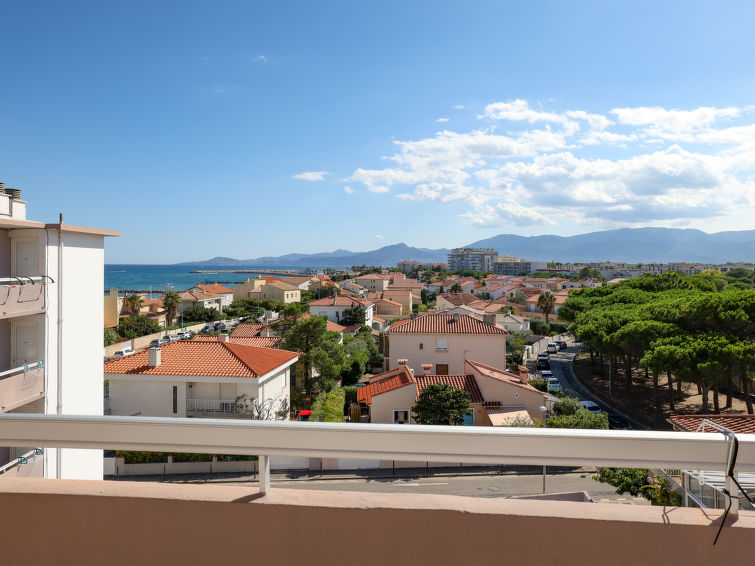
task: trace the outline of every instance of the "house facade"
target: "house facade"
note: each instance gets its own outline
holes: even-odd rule
[[[234,299],[234,294],[233,290],[216,283],[214,284],[199,284],[192,288],[191,291],[196,290],[209,294],[216,295],[221,298],[221,308],[224,309],[232,303]]]
[[[387,331],[384,345],[386,367],[398,367],[398,360],[407,360],[407,365],[416,371],[424,364],[429,364],[433,367],[432,374],[463,374],[465,359],[474,359],[494,367],[506,367],[506,330],[495,322],[495,315],[485,315],[484,321],[468,315],[452,314],[427,314],[412,319],[395,322]]]
[[[372,327],[374,314],[374,303],[370,301],[358,299],[351,297],[337,295],[316,300],[309,303],[309,311],[312,316],[326,316],[329,321],[339,323],[342,321],[347,311],[356,306],[362,307],[365,312],[365,325]]]

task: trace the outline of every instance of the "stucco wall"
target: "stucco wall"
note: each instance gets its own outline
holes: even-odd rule
[[[114,376],[107,376],[110,380],[110,400],[111,414],[126,416],[132,415],[164,417],[186,417],[186,383],[175,381],[143,381],[129,380],[128,376],[121,378]],[[173,386],[178,387],[177,413],[173,413]]]
[[[505,335],[431,335],[397,334],[389,334],[389,368],[398,367],[398,359],[408,359],[408,365],[417,373],[422,373],[421,363],[433,363],[432,373],[436,373],[436,364],[449,364],[449,374],[465,374],[464,362],[466,358],[472,360],[501,369],[505,368]],[[436,341],[437,337],[445,337],[448,341],[448,352],[436,351]],[[424,345],[421,350],[420,344]]]
[[[416,403],[416,387],[412,384],[373,397],[370,409],[370,419],[372,423],[389,424],[393,424],[393,411],[407,409],[410,413],[410,420],[413,425],[415,421],[411,416],[411,409]]]

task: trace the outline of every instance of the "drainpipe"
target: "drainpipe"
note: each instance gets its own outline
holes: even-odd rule
[[[62,275],[63,267],[63,214],[60,212],[59,219],[58,242],[58,257],[57,314],[58,319],[57,336],[57,399],[56,414],[62,414],[62,359],[63,337],[63,320],[62,301],[63,279]],[[62,464],[61,460],[62,452],[62,448],[56,448],[56,479],[62,478]]]

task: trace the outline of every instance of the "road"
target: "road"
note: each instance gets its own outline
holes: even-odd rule
[[[580,383],[573,371],[572,363],[576,355],[579,351],[579,347],[571,343],[567,349],[558,353],[550,355],[551,369],[554,375],[559,381],[565,393],[581,400],[589,400],[595,402],[603,411],[620,415],[630,422],[633,428],[639,430],[647,429],[648,427],[637,421],[628,417],[623,413],[594,396],[589,390]]]
[[[409,493],[454,495],[470,497],[501,498],[542,493],[543,482],[541,474],[499,474],[491,473],[476,475],[444,475],[396,477],[375,477],[333,476],[320,479],[315,477],[291,479],[275,473],[271,479],[271,488],[335,491],[353,491],[379,493]],[[645,499],[616,495],[612,487],[594,481],[590,470],[572,471],[546,475],[546,492],[551,493],[586,491],[595,502],[633,504],[649,504]],[[258,482],[250,477],[205,479],[183,479],[184,483],[206,483],[255,487]]]

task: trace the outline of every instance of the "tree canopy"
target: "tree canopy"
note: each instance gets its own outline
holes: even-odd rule
[[[420,424],[455,425],[462,425],[464,421],[464,416],[471,414],[469,394],[460,389],[451,387],[447,384],[433,384],[426,387],[421,391],[416,405],[412,408],[413,418]]]

